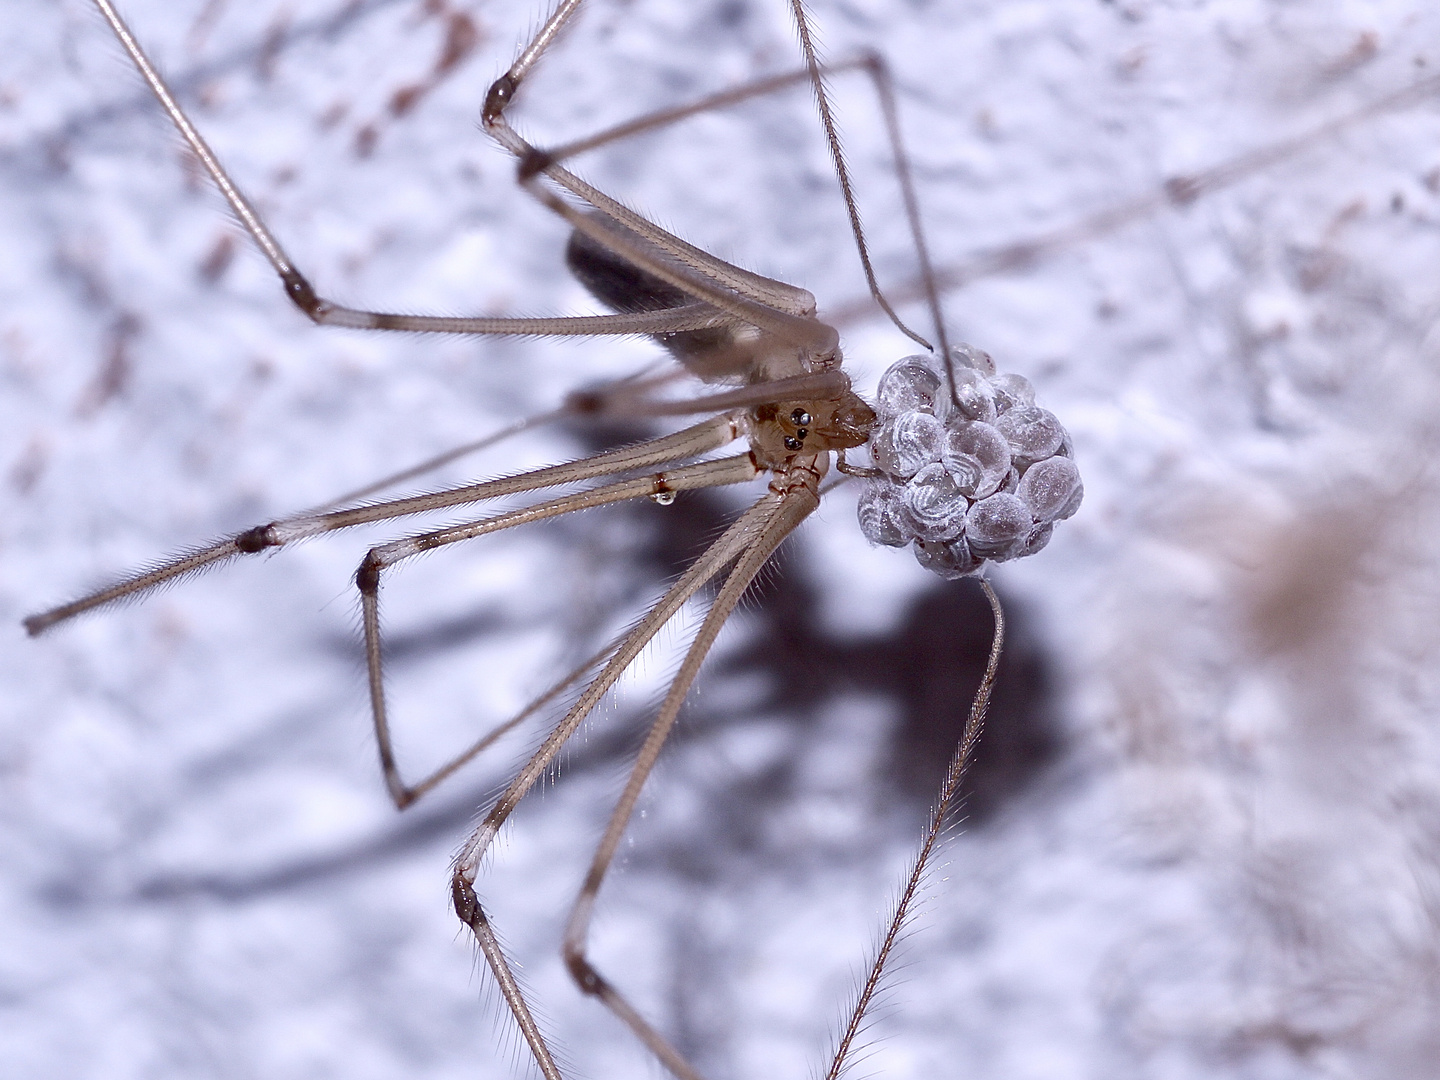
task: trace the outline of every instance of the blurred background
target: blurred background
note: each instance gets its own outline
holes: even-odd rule
[[[876,48],[893,69],[951,332],[1028,377],[1074,435],[1088,498],[1042,554],[993,573],[1013,625],[1004,673],[968,800],[870,1027],[862,1073],[892,1077],[1433,1077],[1440,1054],[1440,755],[1437,701],[1436,253],[1440,238],[1440,13],[1425,3],[817,0],[813,13],[831,59]],[[19,618],[185,546],[313,506],[657,360],[652,343],[440,339],[316,329],[290,307],[83,1],[9,0],[0,75],[0,786],[0,1061],[27,1077],[510,1077],[533,1071],[448,904],[448,858],[539,729],[521,733],[402,816],[384,798],[369,731],[352,575],[365,550],[413,523],[309,542],[25,640]],[[938,583],[904,553],[865,545],[843,485],[788,545],[712,657],[599,903],[592,957],[713,1080],[807,1075],[826,1053],[904,873],[984,660],[989,614],[973,583]],[[341,302],[428,313],[545,314],[595,310],[563,268],[564,227],[514,188],[512,163],[478,132],[478,104],[541,13],[529,2],[438,0],[134,0],[123,9],[214,147],[318,289]],[[448,758],[634,619],[758,488],[610,509],[441,553],[387,579],[385,601],[399,755],[411,778]],[[910,348],[868,300],[808,94],[803,88],[599,152],[577,164],[598,185],[718,255],[811,289],[837,326],[860,391]],[[557,957],[562,924],[638,739],[685,639],[667,632],[507,830],[481,889],[574,1076],[660,1075],[617,1021],[573,989]],[[797,63],[793,32],[780,0],[596,2],[526,87],[513,121],[542,146]],[[832,86],[880,279],[917,325],[915,267],[873,95],[858,77]],[[534,430],[434,475],[436,485],[559,461],[654,429],[570,424]]]

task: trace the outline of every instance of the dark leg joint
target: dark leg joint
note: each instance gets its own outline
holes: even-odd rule
[[[23,624],[28,636],[37,637],[54,624],[58,620],[44,615],[33,615],[24,618]]]
[[[313,320],[317,321],[325,304],[318,296],[308,281],[297,271],[292,268],[286,270],[281,276],[285,291],[294,304]]]
[[[274,538],[272,525],[264,525],[250,529],[235,538],[234,543],[238,552],[246,554],[256,553],[270,547],[278,546]]]
[[[356,573],[356,586],[363,595],[374,596],[378,591],[379,578],[381,565],[372,552],[365,557]]]
[[[1202,184],[1196,177],[1178,175],[1165,181],[1164,190],[1171,203],[1178,206],[1185,206],[1195,201],[1202,192]]]
[[[483,924],[486,920],[472,886],[457,871],[452,878],[452,902],[457,916],[468,925],[474,927],[477,922]]]
[[[523,185],[540,173],[552,163],[553,159],[548,152],[535,148],[531,148],[520,161],[517,167],[517,182]]]
[[[567,411],[580,415],[599,415],[605,410],[605,399],[603,395],[594,391],[582,391],[569,392],[564,400],[564,404]]]
[[[598,996],[607,988],[604,981],[580,952],[566,949],[564,959],[567,969],[582,992],[590,996]]]
[[[492,84],[486,96],[481,115],[482,123],[488,127],[500,119],[501,115],[511,102],[518,87],[517,82],[508,74],[504,74]]]

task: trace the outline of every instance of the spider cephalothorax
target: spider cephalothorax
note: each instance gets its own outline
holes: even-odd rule
[[[798,454],[808,455],[856,448],[865,444],[876,420],[876,412],[858,396],[846,388],[836,400],[820,400],[792,401],[760,405],[750,411],[748,426],[752,449],[759,464],[768,468],[781,468]]]

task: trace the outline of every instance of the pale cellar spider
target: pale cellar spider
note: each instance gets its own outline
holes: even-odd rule
[[[888,1075],[1313,1075],[1317,1067],[1427,1076],[1434,917],[1433,563],[1425,455],[1433,441],[1434,55],[1435,16],[1420,4],[1308,14],[1288,5],[1074,3],[821,7],[828,61],[875,51],[890,59],[950,328],[1029,376],[1076,435],[1088,504],[1040,557],[999,567],[1021,659],[1027,623],[1051,651],[992,728],[1036,710],[1060,717],[1044,759],[947,847],[858,1067]],[[21,886],[10,923],[6,1030],[29,1074],[516,1075],[530,1059],[438,887],[456,842],[540,729],[501,747],[397,818],[376,788],[347,578],[394,527],[249,560],[5,651],[8,875]],[[14,136],[3,151],[13,301],[5,306],[8,621],[158,553],[325,501],[658,361],[650,342],[463,341],[314,329],[277,299],[273,273],[243,245],[84,5],[12,4],[15,69],[0,86]],[[986,607],[856,531],[854,481],[832,491],[725,633],[601,893],[593,957],[707,1076],[798,1074],[821,1059],[923,826],[925,799],[899,778],[934,766],[896,750],[913,714],[963,713],[989,641]],[[525,195],[475,126],[481,97],[525,28],[510,4],[375,3],[127,8],[192,115],[300,266],[328,296],[419,311],[542,314],[599,309],[563,270],[566,229]],[[671,506],[590,512],[422,559],[384,586],[400,764],[414,777],[616,636],[750,500],[680,496]],[[863,398],[908,344],[869,302],[804,86],[601,149],[575,163],[586,177],[703,247],[820,296]],[[629,1031],[573,989],[558,952],[568,905],[687,637],[662,639],[517,819],[483,881],[486,899],[569,1076],[656,1068]],[[596,4],[524,88],[515,123],[548,146],[796,64],[784,4]],[[883,125],[863,76],[831,79],[878,273],[908,323],[928,331]],[[570,459],[662,430],[646,420],[536,426],[401,491]],[[964,681],[912,661],[924,650],[965,652]],[[476,992],[489,995],[497,1023],[476,1022]]]

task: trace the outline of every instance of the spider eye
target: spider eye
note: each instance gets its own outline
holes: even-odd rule
[[[786,436],[783,441],[787,450],[794,451],[798,451],[802,445],[799,439],[790,436]]]
[[[808,426],[812,421],[811,415],[802,408],[796,408],[790,415],[791,421],[798,426]]]

